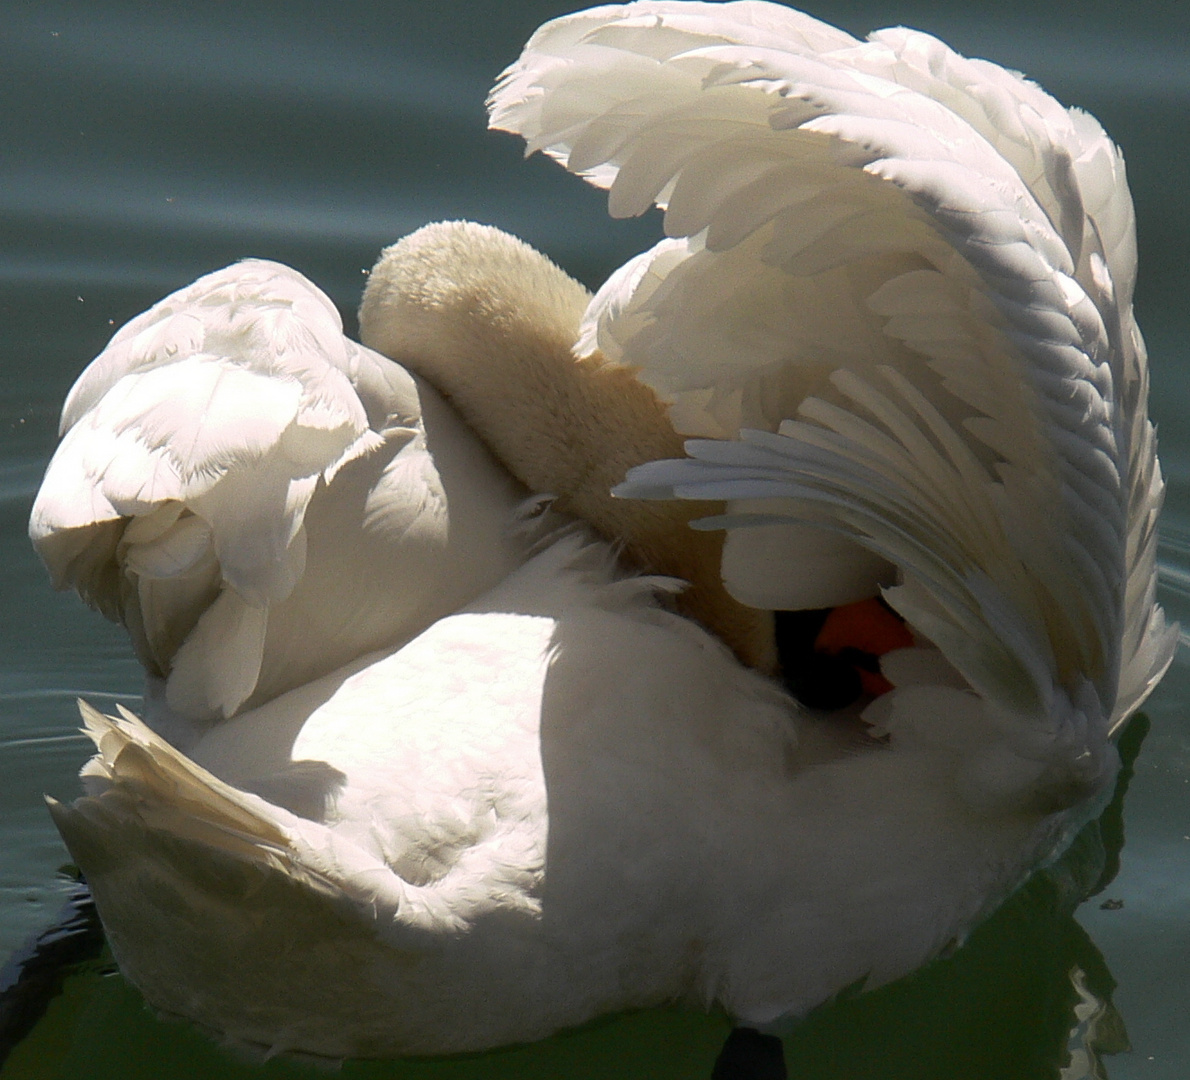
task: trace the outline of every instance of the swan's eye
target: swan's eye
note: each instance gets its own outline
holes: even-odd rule
[[[834,608],[774,612],[776,641],[784,686],[803,704],[810,708],[832,710],[844,708],[864,696],[875,697],[893,688],[880,672],[879,657],[894,649],[910,647],[915,643],[912,634],[901,618],[879,596]]]

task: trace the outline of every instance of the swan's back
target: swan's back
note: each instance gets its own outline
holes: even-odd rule
[[[121,329],[75,384],[63,410],[62,438],[34,504],[29,530],[58,587],[74,586],[89,603],[126,626],[149,675],[154,714],[175,738],[314,679],[368,652],[404,640],[492,585],[523,559],[527,546],[515,538],[515,509],[525,496],[428,384],[345,337],[331,300],[295,270],[251,259],[210,274],[165,299]]]
[[[89,796],[51,809],[71,851],[87,876],[120,966],[156,1007],[188,1016],[239,1041],[336,1057],[462,1051],[537,1037],[615,1008],[641,1007],[679,998],[720,1005],[750,1024],[804,1011],[857,978],[877,985],[911,970],[956,937],[1058,840],[1066,822],[1030,814],[990,824],[962,804],[952,768],[930,747],[893,751],[822,732],[770,681],[742,667],[705,631],[656,605],[649,579],[616,580],[608,549],[571,535],[556,543],[467,610],[440,621],[398,652],[377,656],[216,727],[185,758],[134,719],[84,714],[101,753],[85,772]]]
[[[334,1056],[464,1051],[537,1037],[615,1007],[653,1005],[688,992],[691,972],[684,958],[707,933],[719,901],[699,885],[700,835],[732,825],[732,771],[760,766],[774,788],[783,772],[781,747],[793,742],[786,700],[697,628],[655,606],[650,580],[617,581],[611,552],[579,536],[564,537],[468,609],[441,620],[399,651],[373,657],[218,725],[184,757],[130,716],[112,719],[84,713],[101,755],[87,769],[88,798],[52,808],[60,830],[85,871],[121,967],[156,1007],[183,1014],[241,1041]],[[658,675],[679,690],[657,699]]]

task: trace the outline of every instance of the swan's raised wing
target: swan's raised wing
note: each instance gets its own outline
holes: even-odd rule
[[[205,276],[130,321],[79,378],[63,409],[62,438],[33,507],[30,534],[59,587],[74,586],[89,603],[126,625],[150,674],[164,677],[168,710],[192,721],[224,717],[414,632],[491,584],[509,568],[503,533],[519,493],[438,398],[398,366],[346,338],[332,301],[300,274],[276,263],[246,261]],[[469,498],[451,502],[450,486],[467,488]]]
[[[795,607],[804,548],[823,567],[823,528],[839,538],[833,572],[841,598],[886,583],[891,563],[901,582],[886,595],[985,698],[1015,715],[1045,720],[1067,713],[1113,724],[1143,699],[1169,662],[1176,639],[1153,602],[1155,523],[1163,489],[1148,418],[1146,356],[1130,307],[1135,269],[1133,213],[1119,153],[1092,117],[1065,108],[1024,79],[987,62],[965,59],[927,35],[901,29],[879,31],[863,43],[793,10],[757,3],[642,3],[583,12],[543,26],[492,92],[492,126],[513,131],[609,193],[610,211],[619,217],[662,206],[668,238],[614,274],[589,307],[581,348],[631,366],[669,401],[675,426],[689,434],[732,440],[690,442],[691,460],[636,469],[624,494],[741,499],[725,519],[732,540],[784,528],[785,544],[751,543],[726,576],[753,603]]]

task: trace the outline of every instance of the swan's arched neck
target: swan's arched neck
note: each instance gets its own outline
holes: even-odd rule
[[[716,632],[748,665],[770,672],[777,663],[770,615],[738,603],[724,590],[720,575],[723,534],[693,531],[686,523],[717,511],[714,503],[653,502],[613,498],[610,493],[634,465],[683,455],[682,443],[654,392],[636,379],[631,369],[609,364],[599,354],[579,359],[572,353],[589,292],[534,249],[497,229],[462,221],[427,225],[386,250],[371,273],[359,313],[362,341],[427,379],[446,396],[510,471],[532,490],[557,496],[556,508],[585,519],[607,538],[622,544],[625,556],[640,568],[689,580],[691,588],[678,598],[678,608]]]

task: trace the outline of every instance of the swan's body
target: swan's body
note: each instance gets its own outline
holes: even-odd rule
[[[563,538],[463,612],[439,621],[410,644],[347,677],[332,676],[217,726],[183,759],[134,721],[87,720],[103,752],[86,773],[94,797],[54,808],[56,821],[88,876],[122,968],[153,1002],[240,1040],[337,1056],[462,1051],[535,1038],[606,1011],[674,1000],[721,1004],[742,1020],[758,1024],[808,1007],[863,977],[873,986],[906,973],[957,938],[1056,844],[1070,817],[1016,814],[989,819],[961,801],[953,763],[928,745],[845,756],[769,680],[746,670],[702,630],[653,604],[647,581],[608,582],[609,555]],[[290,798],[313,821],[281,809]]]
[[[355,468],[396,520],[421,523],[422,485],[384,487],[385,431],[414,384],[311,312],[345,391],[281,415],[285,432],[309,411],[319,453],[290,454],[290,435],[260,439],[248,412],[226,414],[239,457],[214,459],[237,490],[288,492],[253,518],[273,546],[245,545],[213,517],[202,605],[169,631],[165,662],[146,622],[140,534],[184,503],[196,517],[247,503],[162,487],[143,457],[103,456],[130,430],[132,448],[194,460],[189,427],[157,423],[185,403],[161,382],[128,422],[147,385],[116,381],[179,364],[175,331],[128,360],[126,344],[81,381],[67,406],[67,435],[34,511],[34,534],[57,576],[120,614],[163,675],[194,660],[209,687],[184,757],[133,719],[87,719],[101,753],[85,770],[90,795],[54,815],[93,888],[120,963],[154,1003],[250,1042],[331,1055],[453,1051],[535,1037],[606,1011],[685,996],[757,1025],[800,1014],[859,981],[870,987],[907,973],[962,936],[1099,804],[1118,767],[1111,733],[1168,665],[1176,636],[1153,601],[1155,522],[1161,499],[1143,348],[1132,314],[1132,213],[1118,153],[1095,123],[999,68],[960,58],[927,36],[888,30],[864,44],[793,11],[764,4],[645,3],[581,13],[544,26],[494,92],[493,119],[610,191],[614,213],[666,205],[669,239],[613,276],[582,315],[583,292],[519,243],[474,225],[431,226],[388,251],[373,273],[360,318],[364,340],[435,384],[514,476],[623,546],[630,562],[693,580],[686,608],[760,672],[748,670],[705,630],[657,605],[649,579],[616,580],[603,541],[506,539],[517,490],[454,420],[442,422],[444,453],[469,453],[449,506],[481,508],[465,559],[448,543],[412,560],[404,531],[355,559],[355,540],[370,519],[335,486]],[[809,718],[772,679],[772,610],[839,604],[880,592],[910,625],[916,643],[882,658],[892,689],[845,722]],[[347,624],[375,603],[384,641],[317,632],[276,653],[277,679],[220,695],[220,651],[203,626],[228,594],[272,628],[303,587]],[[352,587],[336,592],[290,549],[319,509]],[[248,366],[270,401],[296,379],[270,363],[266,318]],[[451,582],[450,612],[400,604],[430,580],[434,597]],[[686,521],[707,513],[728,538],[689,539]],[[678,462],[675,432],[705,436]]]

